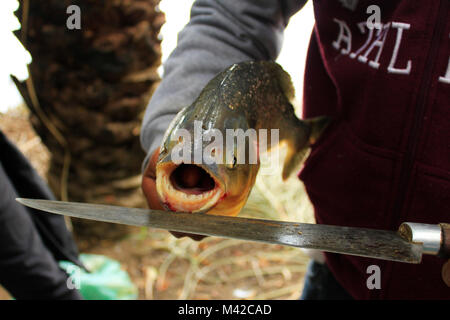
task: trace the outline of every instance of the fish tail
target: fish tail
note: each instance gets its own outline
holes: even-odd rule
[[[297,170],[303,162],[306,157],[308,152],[308,148],[303,148],[297,151],[288,147],[288,149],[284,163],[282,173],[282,179],[285,180],[290,177],[293,173],[297,171]]]
[[[322,134],[331,121],[331,118],[327,116],[321,116],[317,117],[305,120],[303,121],[310,127],[309,144],[310,145],[314,144]]]
[[[305,120],[299,120],[303,124],[297,127],[298,131],[293,138],[288,141],[288,148],[283,168],[282,175],[283,180],[285,180],[292,174],[298,170],[308,155],[311,145],[316,142],[330,122],[331,118],[324,116],[314,118]]]

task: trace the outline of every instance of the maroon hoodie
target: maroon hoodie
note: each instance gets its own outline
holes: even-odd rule
[[[314,204],[317,223],[396,230],[404,221],[428,223],[450,222],[450,0],[406,1],[318,1],[314,1],[316,24],[311,43],[305,77],[304,118],[327,114],[333,115],[335,121],[316,144],[300,175]],[[339,282],[354,297],[370,299],[412,299],[423,298],[450,299],[450,288],[443,283],[441,272],[444,260],[431,256],[424,256],[421,265],[399,263],[334,254],[326,254],[327,263]],[[381,10],[381,29],[369,29],[366,22],[370,15],[365,11],[369,5],[378,5]],[[366,282],[370,274],[366,269],[371,265],[379,265],[381,273],[381,290],[367,288]]]

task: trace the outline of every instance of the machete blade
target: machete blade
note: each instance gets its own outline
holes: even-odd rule
[[[219,216],[196,213],[185,213],[94,204],[17,198],[17,201],[26,206],[51,213],[86,219],[137,226],[142,226],[201,235],[229,238],[314,249],[329,252],[409,263],[420,263],[422,255],[422,245],[406,241],[397,232],[382,230],[314,224],[234,217]]]

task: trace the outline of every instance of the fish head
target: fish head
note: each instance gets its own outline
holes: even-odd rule
[[[240,128],[244,133],[249,127],[243,115],[238,113],[210,116],[200,119],[199,114],[187,109],[179,113],[167,131],[162,143],[156,169],[156,181],[157,191],[161,202],[168,210],[183,212],[202,212],[219,215],[236,216],[244,205],[254,184],[259,166],[258,159],[250,163],[250,154],[255,151],[255,144],[248,137],[244,146],[236,144],[237,138],[226,130]]]

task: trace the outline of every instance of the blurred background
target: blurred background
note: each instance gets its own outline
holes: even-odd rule
[[[138,139],[142,114],[162,74],[162,64],[176,45],[178,33],[188,21],[193,0],[77,1],[53,0],[45,1],[17,0],[1,0],[0,5],[0,40],[3,49],[0,61],[0,128],[22,151],[60,199],[66,200],[140,207],[146,206],[140,190],[140,165],[144,156]],[[208,238],[200,242],[172,237],[169,232],[83,221],[73,219],[67,223],[73,230],[80,252],[104,255],[120,262],[122,269],[128,272],[138,291],[138,299],[297,299],[301,291],[308,258],[298,249],[233,240]],[[294,177],[282,183],[280,170],[272,175],[259,177],[241,216],[314,223],[312,209],[301,182]],[[297,100],[301,101],[304,67],[307,48],[314,21],[312,6],[310,1],[300,12],[293,16],[285,32],[284,44],[278,61],[292,77],[297,94]],[[65,10],[69,4],[78,4],[81,8],[83,32],[70,32],[65,27],[67,16]],[[0,299],[9,299],[8,293],[0,289]]]

